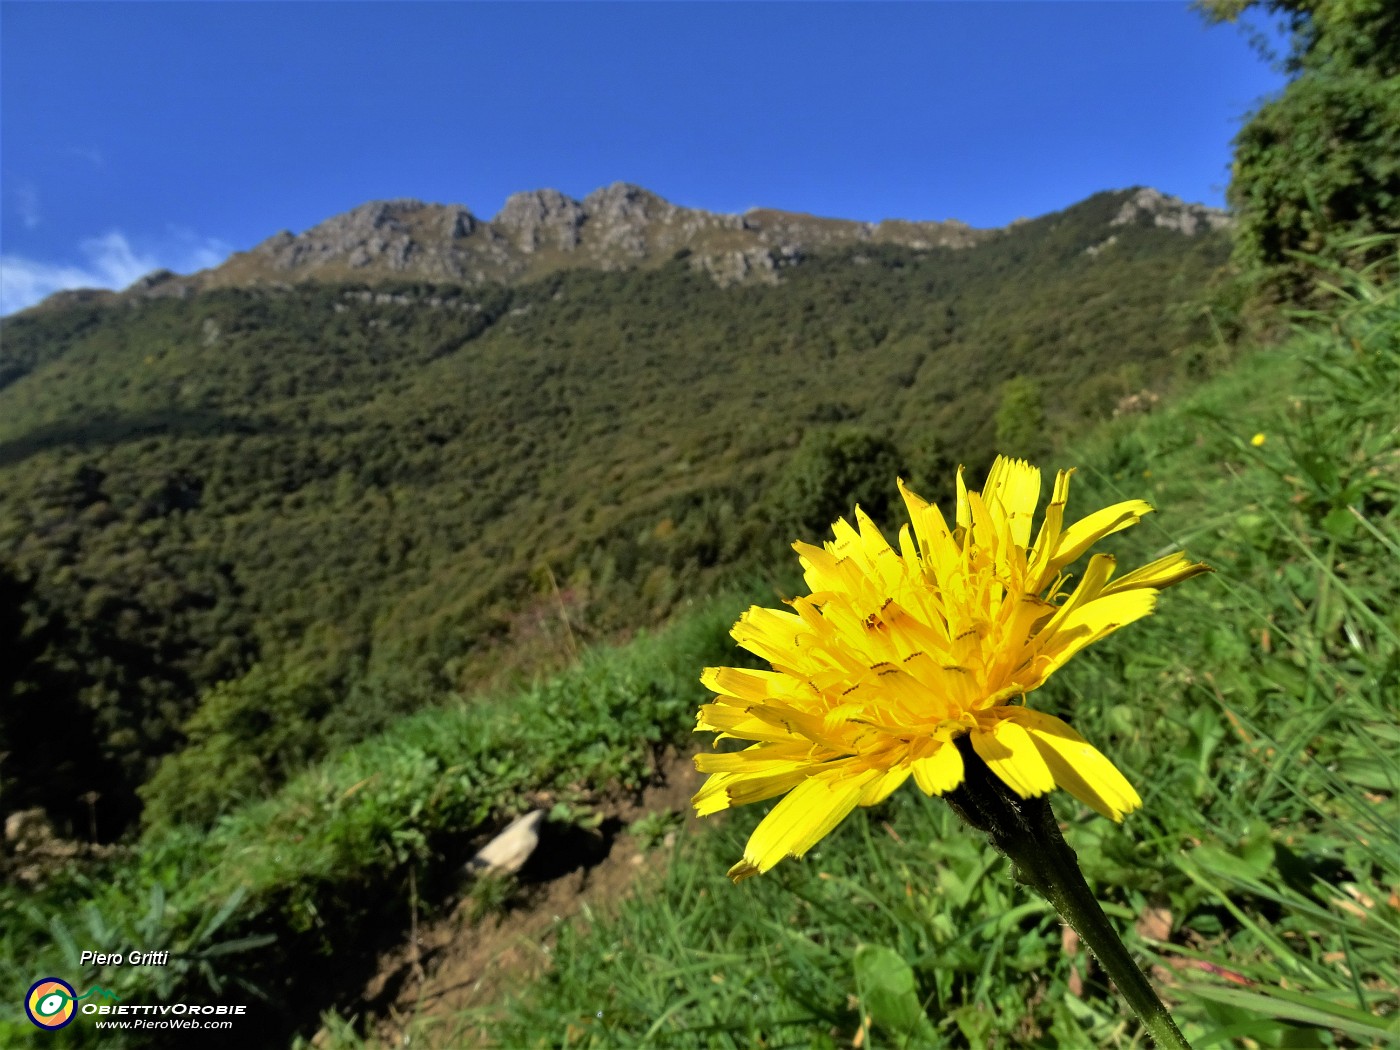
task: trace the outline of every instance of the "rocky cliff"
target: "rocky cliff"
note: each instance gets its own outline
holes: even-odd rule
[[[363,279],[389,275],[470,282],[527,280],[558,269],[580,267],[610,270],[660,264],[684,251],[691,266],[726,284],[742,280],[775,280],[779,271],[811,250],[864,242],[895,243],[918,249],[968,246],[995,234],[956,222],[915,222],[896,220],[874,224],[766,210],[733,216],[677,206],[641,187],[617,182],[577,201],[551,188],[514,194],[492,220],[482,221],[464,207],[407,200],[371,202],[334,217],[296,236],[286,230],[201,276],[196,285],[206,287],[306,280]]]
[[[678,206],[643,188],[617,182],[576,200],[550,188],[514,194],[492,220],[481,220],[463,206],[426,203],[408,199],[368,202],[298,234],[282,231],[215,268],[182,278],[165,271],[141,279],[123,294],[133,297],[188,295],[205,288],[289,284],[307,281],[375,281],[394,277],[474,284],[489,282],[516,283],[567,268],[620,269],[657,266],[679,257],[723,286],[746,281],[777,282],[783,269],[797,264],[811,252],[864,244],[893,244],[919,251],[965,248],[1004,234],[1004,229],[975,229],[959,221],[886,220],[875,224],[757,208],[743,214],[720,214]],[[1229,221],[1223,212],[1184,202],[1151,189],[1135,189],[1110,224],[1149,223],[1189,236],[1218,228]]]

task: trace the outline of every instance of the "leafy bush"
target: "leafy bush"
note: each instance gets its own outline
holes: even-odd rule
[[[1379,79],[1370,72],[1318,70],[1299,77],[1280,97],[1262,105],[1237,137],[1230,199],[1240,218],[1234,255],[1248,267],[1261,267],[1294,294],[1312,289],[1320,273],[1305,256],[1321,256],[1329,262],[1362,264],[1370,252],[1355,249],[1360,237],[1400,229],[1400,76]]]
[[[859,506],[867,513],[882,518],[892,505],[891,480],[903,472],[900,452],[889,438],[873,432],[850,427],[808,430],[774,487],[768,504],[776,527],[790,530],[810,542],[828,531],[832,522],[842,517],[853,521],[854,507]]]
[[[1198,0],[1198,5],[1212,21],[1233,21],[1249,8],[1262,7],[1287,19],[1292,45],[1285,65],[1294,78],[1277,97],[1265,101],[1247,120],[1237,136],[1228,198],[1239,223],[1232,257],[1248,282],[1270,295],[1303,301],[1314,295],[1329,266],[1358,266],[1388,258],[1388,250],[1366,240],[1375,234],[1400,234],[1400,16],[1389,0]]]
[[[320,724],[336,703],[336,693],[320,672],[304,666],[270,667],[260,664],[240,678],[217,686],[204,697],[199,708],[182,728],[188,742],[183,749],[166,757],[140,792],[144,804],[143,823],[148,829],[184,823],[207,826],[223,813],[262,796],[323,751]]]
[[[1038,462],[1051,450],[1040,386],[1036,381],[1027,377],[1015,377],[1001,386],[1001,398],[996,417],[996,447],[1005,454]]]

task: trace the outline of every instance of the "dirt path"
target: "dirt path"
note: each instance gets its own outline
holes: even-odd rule
[[[625,828],[646,813],[682,813],[687,824],[695,820],[688,803],[703,779],[694,769],[690,754],[668,754],[658,768],[658,782],[637,797],[599,805],[605,819],[600,834],[562,840],[543,835],[535,856],[521,874],[521,886],[506,909],[473,921],[471,897],[464,897],[446,918],[418,927],[415,937],[386,954],[362,995],[369,1046],[462,1048],[488,1046],[485,1027],[461,1015],[487,1016],[508,992],[517,991],[548,967],[558,925],[584,908],[605,912],[616,905],[645,873],[659,871],[672,852],[665,846],[650,851]],[[313,1040],[316,1046],[334,1045],[325,1030]]]

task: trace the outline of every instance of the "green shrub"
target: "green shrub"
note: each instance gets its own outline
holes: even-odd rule
[[[902,472],[901,454],[889,437],[863,428],[847,427],[808,430],[773,488],[769,505],[774,526],[795,531],[795,536],[813,542],[829,533],[830,524],[841,517],[852,520],[856,505],[877,519],[883,518],[898,499],[891,481]]]
[[[999,453],[1038,462],[1050,451],[1051,443],[1046,427],[1046,417],[1039,383],[1029,377],[1018,376],[1002,384],[996,418],[996,443]]]
[[[140,792],[144,804],[143,823],[148,830],[185,823],[206,826],[223,813],[253,799],[261,798],[284,782],[289,775],[323,753],[321,722],[336,704],[337,694],[322,672],[305,666],[270,666],[259,664],[241,678],[214,686],[182,728],[188,740],[185,748],[166,757]]]

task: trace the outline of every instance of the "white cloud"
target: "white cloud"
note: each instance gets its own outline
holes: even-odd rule
[[[168,266],[180,272],[191,272],[216,266],[226,260],[233,250],[231,245],[217,238],[202,237],[189,228],[171,225],[167,228],[169,253],[181,259],[181,266]]]
[[[189,230],[173,228],[154,250],[137,250],[122,232],[116,230],[80,242],[79,249],[84,261],[80,263],[49,263],[11,254],[0,254],[0,315],[6,315],[34,304],[56,291],[80,288],[123,289],[152,270],[165,269],[186,273],[216,265],[228,257],[231,247],[216,238],[201,238]]]
[[[100,287],[124,288],[151,270],[160,268],[154,255],[138,255],[123,234],[113,231],[99,237],[83,241],[80,247],[95,272],[101,276]]]
[[[26,229],[34,229],[41,223],[42,219],[37,191],[32,184],[26,182],[18,185],[14,192],[16,207],[22,223]]]

